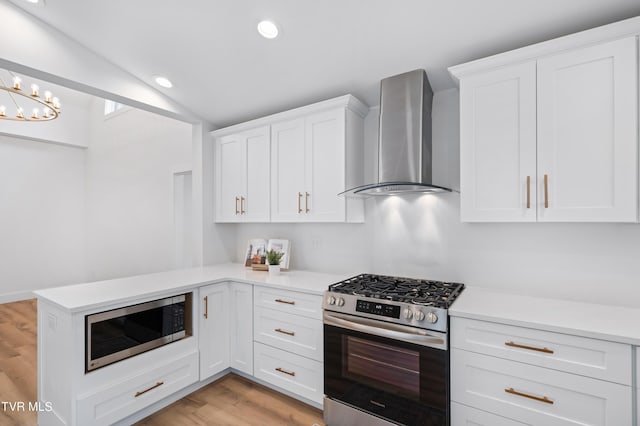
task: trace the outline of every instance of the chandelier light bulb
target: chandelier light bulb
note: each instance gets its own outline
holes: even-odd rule
[[[4,117],[6,114],[6,107],[4,105],[0,105],[0,117]]]
[[[47,103],[51,103],[52,101],[52,93],[49,91],[45,91],[44,95],[45,97],[45,102]]]
[[[49,118],[51,111],[51,109],[49,108],[44,108],[43,113],[43,118]]]
[[[32,112],[32,114],[31,118],[36,119],[40,118],[39,117],[39,110],[38,108],[34,108]]]
[[[21,81],[22,81],[20,77],[16,76],[13,79],[13,88],[16,90],[20,90],[21,88]]]
[[[22,119],[24,118],[23,109],[22,107],[18,107],[16,117]]]
[[[61,106],[58,98],[56,97],[54,97],[52,101],[53,107],[56,109],[60,109],[60,105]]]
[[[32,84],[31,87],[32,93],[31,91],[31,96],[34,97],[38,97],[38,93],[39,87],[37,84]]]

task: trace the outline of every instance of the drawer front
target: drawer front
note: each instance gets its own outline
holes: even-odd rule
[[[631,385],[632,350],[630,345],[526,328],[461,318],[451,318],[451,347],[462,349],[558,370],[596,378],[626,385]]]
[[[528,424],[551,426],[585,425],[598,426],[630,425],[632,417],[632,396],[631,387],[553,370],[456,349],[451,349],[451,400],[479,409],[504,416]]]
[[[78,424],[95,426],[112,424],[166,397],[198,380],[198,352],[175,359],[158,367],[132,375],[129,379],[113,383],[93,394],[83,395],[78,398],[77,405]]]
[[[451,425],[454,426],[536,426],[532,423],[525,423],[512,420],[490,413],[453,402],[451,405]]]
[[[255,340],[265,344],[319,361],[323,361],[323,324],[321,320],[309,318],[260,307],[255,307],[254,320]]]
[[[318,295],[313,295],[304,293],[300,293],[292,291],[282,290],[254,286],[254,305],[273,309],[284,312],[292,313],[312,318],[322,319],[322,297]]]
[[[256,378],[260,379],[320,404],[323,399],[323,363],[303,357],[256,342],[254,346],[254,374]]]

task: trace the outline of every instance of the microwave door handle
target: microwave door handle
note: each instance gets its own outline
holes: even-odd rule
[[[423,346],[447,350],[447,337],[446,333],[440,333],[434,334],[425,330],[404,326],[358,317],[349,316],[333,313],[323,312],[324,324],[359,332],[366,333],[378,336]]]

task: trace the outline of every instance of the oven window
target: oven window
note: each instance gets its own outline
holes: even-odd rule
[[[356,337],[345,335],[343,339],[344,354],[343,371],[344,377],[362,383],[368,383],[376,387],[388,390],[394,393],[400,393],[419,400],[420,390],[420,352]]]

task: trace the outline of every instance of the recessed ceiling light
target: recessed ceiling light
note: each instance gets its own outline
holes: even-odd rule
[[[156,76],[155,78],[155,82],[160,86],[166,88],[172,88],[173,86],[172,82],[167,78],[162,76]]]
[[[257,28],[258,32],[264,37],[268,39],[275,39],[278,35],[278,27],[271,21],[265,20],[258,23]]]
[[[35,4],[39,3],[39,0],[24,0],[30,3]]]

